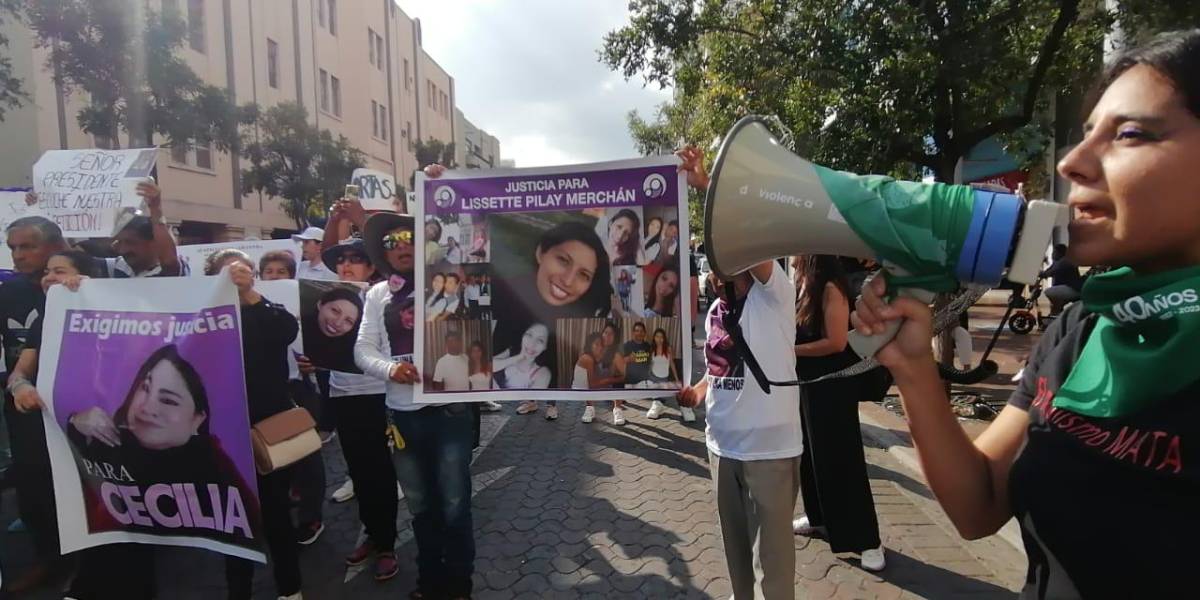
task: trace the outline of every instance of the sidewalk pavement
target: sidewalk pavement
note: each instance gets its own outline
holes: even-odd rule
[[[611,413],[603,406],[591,425],[578,422],[582,404],[562,403],[558,422],[545,421],[542,412],[520,417],[511,411],[484,415],[483,446],[476,451],[474,509],[477,546],[475,598],[729,598],[730,592],[706,458],[702,421],[684,425],[673,408],[657,422],[644,418],[649,401],[627,403],[627,426],[611,426]],[[1025,557],[1000,536],[967,543],[955,533],[913,465],[903,420],[874,405],[861,405],[869,471],[889,566],[879,575],[860,570],[856,555],[832,555],[825,540],[796,537],[797,598],[1013,598],[1024,579]],[[347,570],[341,560],[354,546],[359,532],[355,503],[327,504],[325,534],[301,552],[306,600],[404,598],[415,584],[415,549],[405,505],[401,501],[398,577],[386,583],[373,582],[370,571]],[[223,561],[218,555],[190,549],[165,548],[157,555],[160,598],[187,600],[224,597]],[[0,526],[0,553],[9,579],[28,564],[29,548],[25,534],[5,534]],[[325,447],[330,492],[345,480],[345,468],[336,445]],[[275,599],[268,569],[257,570],[255,598]],[[4,492],[0,523],[5,528],[14,516],[12,492]],[[61,597],[49,589],[23,597],[40,600]]]

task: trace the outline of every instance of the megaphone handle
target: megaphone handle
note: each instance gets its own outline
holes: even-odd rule
[[[869,358],[874,356],[880,349],[894,338],[903,324],[903,320],[895,320],[887,323],[883,332],[878,334],[868,336],[861,334],[856,330],[849,333],[848,340],[849,345],[861,358]],[[926,290],[915,288],[900,288],[898,295],[916,299],[930,305],[935,299],[935,294]]]

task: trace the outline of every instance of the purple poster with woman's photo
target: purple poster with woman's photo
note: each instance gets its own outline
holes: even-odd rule
[[[685,182],[674,156],[626,161],[530,169],[449,171],[435,180],[418,173],[416,205],[419,291],[415,317],[425,324],[423,336],[417,336],[415,354],[423,376],[415,401],[431,403],[495,400],[593,400],[659,397],[671,395],[683,385],[690,363],[690,331],[695,299],[691,297]]]
[[[180,279],[86,280],[77,293],[54,287],[47,300],[38,386],[47,406],[47,438],[54,474],[60,532],[64,552],[108,543],[138,542],[199,547],[263,561],[262,525],[250,439],[237,296],[228,278],[209,277]]]

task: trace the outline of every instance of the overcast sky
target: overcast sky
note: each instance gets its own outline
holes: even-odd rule
[[[455,78],[456,104],[472,122],[500,139],[502,158],[514,159],[519,168],[629,158],[636,155],[625,122],[625,113],[634,108],[649,117],[656,106],[669,98],[669,93],[652,85],[644,87],[639,76],[628,82],[597,60],[604,33],[626,24],[626,0],[396,0],[408,16],[421,19],[424,49]]]

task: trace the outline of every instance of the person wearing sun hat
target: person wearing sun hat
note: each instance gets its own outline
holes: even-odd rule
[[[355,356],[358,366],[366,373],[388,382],[386,399],[389,419],[403,445],[398,444],[392,458],[398,480],[406,493],[418,550],[418,587],[410,598],[468,598],[471,594],[475,547],[472,524],[470,459],[474,442],[477,413],[469,404],[415,405],[412,385],[420,380],[419,368],[413,365],[413,338],[421,334],[414,319],[402,316],[416,303],[414,224],[412,216],[378,212],[367,219],[363,231],[367,254],[387,279],[368,290]]]

